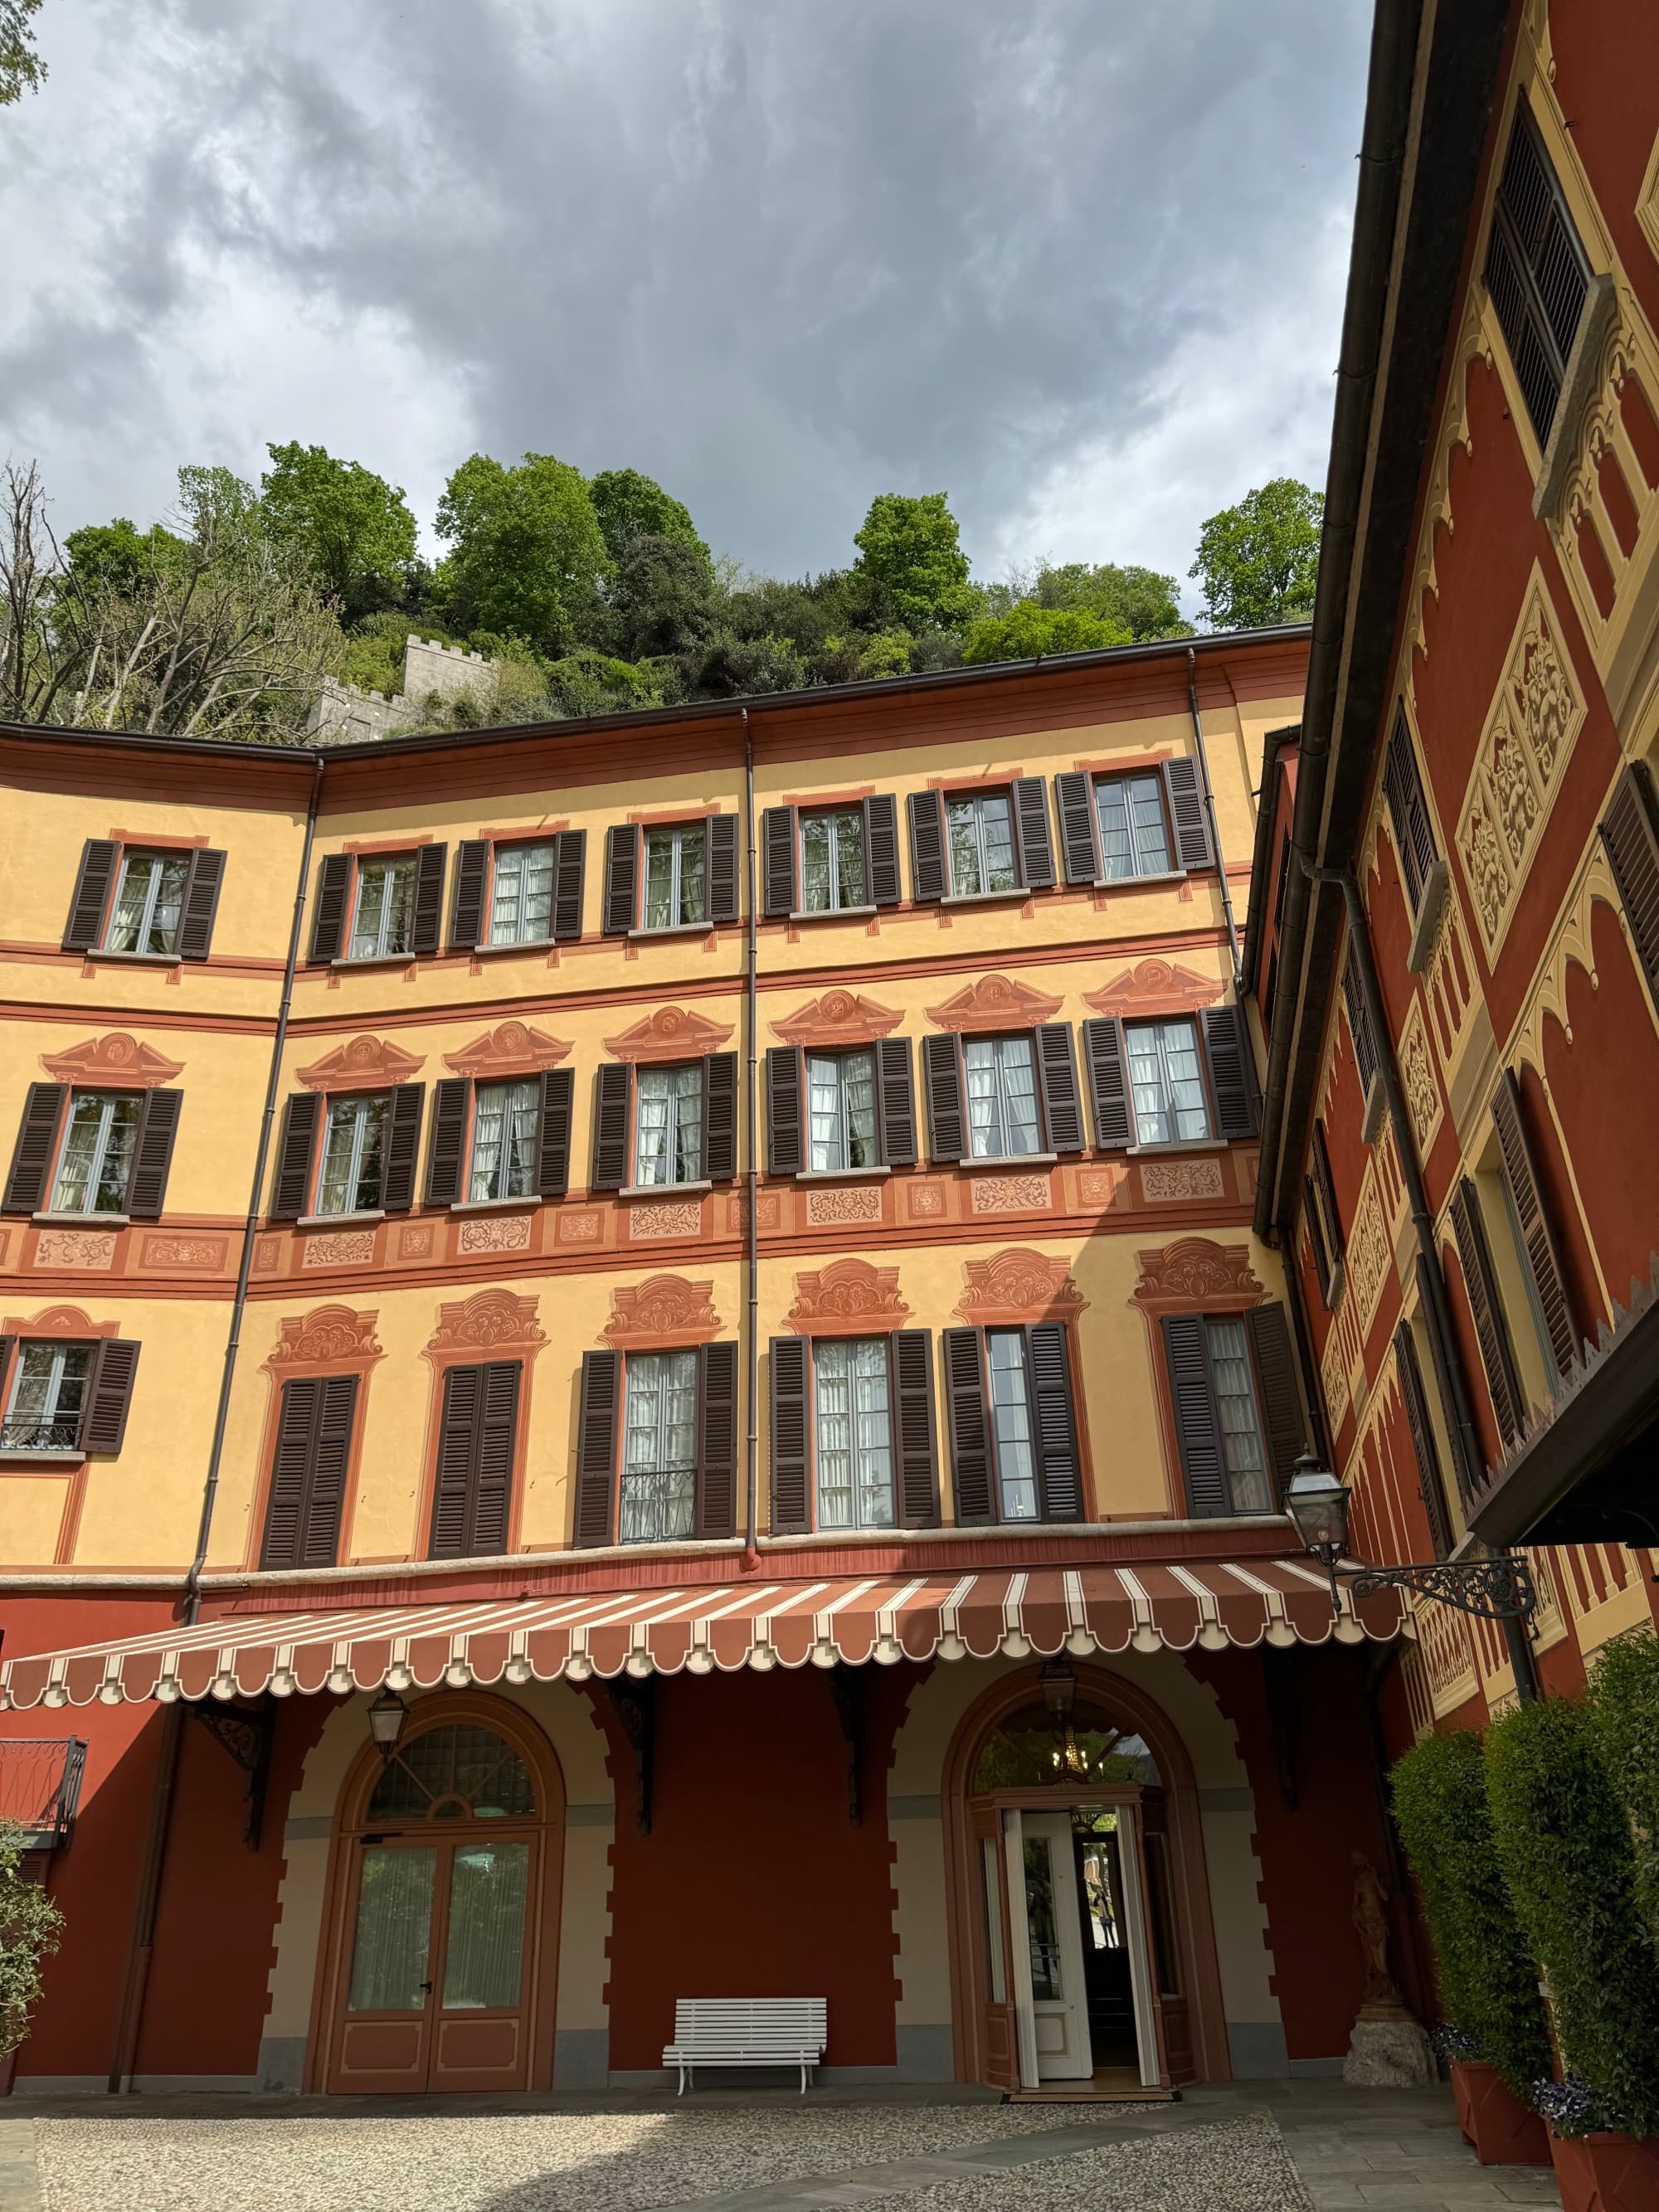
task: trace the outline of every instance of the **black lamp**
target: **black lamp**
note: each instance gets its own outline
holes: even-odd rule
[[[398,1695],[388,1687],[384,1688],[369,1707],[368,1716],[371,1735],[384,1760],[388,1759],[398,1746],[407,1717],[406,1709]]]

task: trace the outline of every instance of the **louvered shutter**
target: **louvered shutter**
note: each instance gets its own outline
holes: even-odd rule
[[[191,858],[181,901],[178,942],[179,957],[190,960],[205,960],[209,952],[227,857],[222,850],[198,848]]]
[[[1042,777],[1015,778],[1012,788],[1023,885],[1030,889],[1053,888],[1056,880],[1048,818],[1047,786]]]
[[[602,928],[605,935],[626,935],[636,924],[641,832],[636,823],[611,824],[607,830]]]
[[[1492,1407],[1502,1443],[1507,1449],[1519,1437],[1523,1415],[1522,1397],[1504,1316],[1474,1186],[1465,1177],[1452,1194],[1449,1209],[1456,1245]]]
[[[1377,1067],[1376,1050],[1367,1007],[1354,957],[1351,951],[1344,965],[1342,988],[1362,1094],[1367,1093]]]
[[[0,1412],[9,1403],[9,1364],[17,1340],[11,1335],[0,1335]]]
[[[475,1556],[495,1556],[507,1551],[514,1474],[516,1455],[522,1362],[493,1361],[485,1365],[468,1550]]]
[[[86,1396],[80,1442],[83,1452],[109,1455],[119,1454],[124,1442],[141,1344],[130,1340],[102,1339],[95,1346]]]
[[[974,1328],[955,1328],[942,1332],[955,1520],[957,1526],[986,1525],[994,1521],[989,1419],[980,1332]]]
[[[277,1161],[270,1216],[273,1222],[297,1220],[305,1213],[310,1193],[314,1149],[320,1120],[321,1099],[317,1093],[307,1091],[291,1095],[287,1103],[277,1151]]]
[[[446,1372],[429,1543],[430,1557],[493,1556],[507,1551],[522,1368],[519,1361],[497,1361],[473,1366],[451,1366]]]
[[[447,857],[447,844],[428,844],[418,847],[416,856],[416,878],[410,928],[410,955],[428,957],[439,952],[441,936],[444,884]]]
[[[702,1088],[702,1158],[704,1176],[714,1183],[733,1181],[737,1170],[738,1055],[732,1052],[709,1055],[704,1060]]]
[[[326,855],[320,863],[313,912],[308,957],[312,963],[331,962],[340,957],[344,933],[347,902],[351,882],[353,862],[349,854]]]
[[[453,1365],[445,1372],[428,1555],[434,1558],[462,1556],[471,1548],[469,1541],[472,1486],[481,1409],[483,1369],[477,1365]]]
[[[1250,1050],[1242,1007],[1232,1004],[1203,1009],[1203,1030],[1217,1116],[1217,1134],[1229,1140],[1249,1139],[1256,1133],[1253,1071],[1249,1060]]]
[[[1328,1311],[1333,1306],[1334,1279],[1320,1206],[1312,1177],[1304,1176],[1303,1184],[1304,1212],[1311,1251],[1322,1304]]]
[[[1062,1022],[1037,1024],[1035,1032],[1036,1052],[1044,1120],[1048,1138],[1048,1149],[1060,1154],[1080,1152],[1084,1146],[1083,1119],[1073,1054],[1072,1025]]]
[[[449,940],[451,951],[471,951],[485,939],[484,907],[491,848],[487,840],[465,840],[459,843],[453,896]]]
[[[1202,870],[1214,864],[1215,857],[1206,817],[1196,761],[1184,754],[1164,762],[1164,769],[1170,817],[1174,830],[1176,866],[1185,871]]]
[[[605,1545],[611,1541],[621,1357],[616,1351],[608,1349],[586,1352],[582,1358],[573,1542],[583,1547]]]
[[[425,1085],[410,1083],[397,1086],[392,1091],[382,1184],[382,1209],[388,1213],[407,1212],[413,1203]]]
[[[917,1139],[911,1043],[908,1037],[890,1036],[878,1040],[874,1047],[878,1086],[881,1160],[889,1166],[913,1166],[917,1160]]]
[[[1334,1186],[1322,1121],[1316,1119],[1311,1129],[1311,1157],[1315,1182],[1322,1200],[1332,1261],[1340,1261],[1346,1255],[1346,1237],[1334,1190]]]
[[[1472,1462],[1472,1443],[1460,1426],[1457,1413],[1461,1395],[1449,1362],[1442,1332],[1430,1324],[1426,1332],[1435,1372],[1437,1389],[1450,1443],[1453,1468],[1460,1494],[1467,1498],[1483,1479],[1485,1468]],[[1431,1317],[1435,1310],[1429,1261],[1421,1252],[1417,1255],[1414,1270],[1419,1311]]]
[[[627,1181],[633,1068],[626,1062],[601,1062],[596,1073],[596,1100],[590,1189],[594,1192],[620,1190]]]
[[[309,1569],[337,1565],[359,1379],[356,1376],[333,1376],[321,1378],[316,1444],[300,1523],[297,1565]]]
[[[58,1125],[69,1086],[37,1081],[29,1085],[8,1176],[3,1209],[8,1212],[32,1213],[43,1208],[56,1148]]]
[[[1407,1413],[1419,1477],[1419,1493],[1425,1510],[1434,1557],[1444,1559],[1451,1547],[1450,1530],[1428,1404],[1410,1322],[1402,1317],[1395,1328],[1394,1340],[1402,1400]]]
[[[555,842],[552,934],[556,942],[579,941],[583,932],[586,835],[585,829],[561,831]]]
[[[958,1040],[954,1033],[931,1034],[923,1040],[923,1068],[927,1096],[930,1161],[933,1165],[958,1163],[968,1152],[964,1097]]]
[[[708,914],[711,923],[732,923],[738,920],[738,817],[733,814],[716,814],[707,817]]]
[[[468,1127],[471,1085],[466,1078],[441,1079],[435,1085],[424,1201],[428,1206],[453,1206],[462,1196],[463,1158]]]
[[[898,905],[901,897],[896,802],[894,793],[879,793],[865,799],[866,890],[870,902],[879,908]]]
[[[907,802],[911,854],[913,899],[919,903],[943,899],[947,889],[942,795],[938,791],[912,792]]]
[[[1066,772],[1055,776],[1055,793],[1068,884],[1093,884],[1100,874],[1092,778],[1085,772]]]
[[[899,1522],[905,1528],[938,1527],[940,1518],[930,1330],[900,1330],[890,1337],[890,1388]]]
[[[805,1534],[810,1528],[808,1492],[807,1386],[808,1340],[799,1336],[772,1337],[769,1346],[769,1528],[771,1534]]]
[[[1389,813],[1393,838],[1412,914],[1415,915],[1421,903],[1425,881],[1437,858],[1415,754],[1402,702],[1398,707],[1385,757],[1383,787]]]
[[[787,806],[766,808],[763,816],[762,842],[764,872],[764,911],[769,918],[783,918],[795,910],[797,904],[796,878],[796,809]]]
[[[568,1068],[544,1069],[540,1079],[537,1139],[537,1193],[542,1198],[562,1198],[568,1194],[574,1104],[574,1072]]]
[[[1570,1374],[1579,1340],[1565,1275],[1544,1200],[1526,1130],[1521,1094],[1513,1072],[1505,1071],[1492,1102],[1492,1113],[1498,1136],[1503,1165],[1526,1260],[1534,1283],[1549,1352],[1559,1375]]]
[[[799,1049],[791,1045],[769,1048],[767,1054],[768,1164],[770,1172],[781,1175],[799,1173],[805,1165],[801,1063]]]
[[[721,1341],[702,1346],[699,1356],[698,1456],[695,1489],[694,1531],[698,1537],[712,1540],[736,1535],[736,1514],[738,1346],[735,1341]]]
[[[156,1219],[161,1215],[183,1097],[182,1090],[157,1088],[144,1094],[125,1211],[133,1218]]]
[[[1633,762],[1626,768],[1600,831],[1624,909],[1632,949],[1656,1006],[1659,1006],[1659,807],[1646,764]]]
[[[299,1565],[300,1528],[308,1493],[317,1435],[323,1378],[307,1377],[287,1381],[282,1386],[276,1436],[266,1501],[259,1558],[260,1570],[294,1569]]]
[[[61,947],[65,952],[91,951],[100,945],[104,931],[104,919],[121,847],[115,841],[87,840],[83,847]]]
[[[1085,1048],[1094,1109],[1097,1146],[1103,1150],[1126,1148],[1133,1142],[1133,1128],[1121,1025],[1115,1017],[1089,1019],[1084,1025]]]
[[[1035,1407],[1039,1492],[1042,1519],[1050,1522],[1081,1521],[1084,1515],[1080,1458],[1074,1411],[1066,1331],[1063,1324],[1046,1322],[1032,1326],[1026,1333]]]
[[[1230,1513],[1231,1501],[1211,1382],[1205,1324],[1202,1316],[1164,1316],[1161,1325],[1189,1517],[1215,1517]]]
[[[1245,1322],[1259,1395],[1269,1464],[1275,1479],[1275,1506],[1281,1506],[1294,1473],[1296,1461],[1306,1446],[1307,1436],[1285,1308],[1275,1300],[1248,1311]]]

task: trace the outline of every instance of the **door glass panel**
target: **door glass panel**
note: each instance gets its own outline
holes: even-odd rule
[[[492,1843],[457,1848],[453,1855],[442,2000],[445,2010],[514,2007],[520,1997],[529,1845],[524,1843]]]
[[[1092,1817],[1090,1832],[1079,1844],[1078,1854],[1082,1881],[1086,1942],[1097,1951],[1121,1949],[1123,1942],[1120,1881],[1116,1861],[1115,1814]]]
[[[1007,2001],[1000,1892],[1000,1855],[998,1842],[994,1837],[982,1838],[987,1940],[991,2002],[1000,2004]]]
[[[365,1847],[357,1911],[349,2006],[350,2011],[422,2011],[425,2007],[432,1905],[436,1852],[432,1848],[398,1848]]]
[[[1063,1995],[1059,1938],[1049,1843],[1046,1838],[1028,1836],[1024,1840],[1024,1860],[1033,1999],[1036,2001],[1060,2000]]]

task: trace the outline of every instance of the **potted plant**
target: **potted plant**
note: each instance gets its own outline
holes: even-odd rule
[[[1480,1738],[1468,1730],[1425,1737],[1393,1770],[1393,1803],[1432,1943],[1445,2022],[1433,2040],[1449,2069],[1461,2129],[1483,2165],[1550,2163],[1546,2128],[1531,2105],[1530,2085],[1550,2067],[1551,2054],[1534,1960],[1528,1950],[1498,1863]]]
[[[1593,1665],[1588,1702],[1601,1753],[1632,1824],[1638,1902],[1646,1919],[1650,1936],[1659,1942],[1659,1638],[1650,1629],[1623,1635],[1602,1647]]]
[[[1659,2200],[1659,2140],[1634,2138],[1624,2131],[1622,2118],[1580,2076],[1569,2072],[1562,2080],[1545,2079],[1534,2085],[1534,2104],[1548,2127],[1553,2160],[1565,2212],[1648,2212]]]

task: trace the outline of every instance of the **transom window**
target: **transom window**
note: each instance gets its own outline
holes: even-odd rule
[[[988,1330],[986,1338],[999,1517],[1001,1522],[1036,1521],[1040,1516],[1034,1440],[1033,1411],[1024,1331],[1018,1329]]]
[[[702,1178],[702,1063],[696,1061],[672,1067],[641,1068],[637,1075],[635,1182],[637,1186],[685,1184]]]
[[[1143,1144],[1198,1140],[1211,1134],[1206,1097],[1195,1023],[1188,1018],[1124,1024],[1133,1096],[1137,1142]]]
[[[474,1724],[438,1726],[422,1732],[389,1757],[369,1802],[366,1819],[370,1826],[439,1820],[532,1818],[536,1811],[533,1782],[519,1753],[495,1732]]]
[[[1159,1786],[1161,1778],[1156,1760],[1142,1736],[1121,1727],[1108,1712],[1079,1697],[1069,1720],[1056,1721],[1042,1705],[1033,1705],[1012,1714],[987,1737],[975,1761],[972,1787],[975,1792],[1042,1786],[1075,1787],[1085,1784]]]
[[[137,1095],[81,1091],[73,1097],[52,1195],[52,1210],[70,1213],[124,1213],[142,1110],[142,1099]]]
[[[530,1196],[535,1191],[537,1139],[539,1114],[539,1085],[533,1079],[478,1085],[476,1091],[472,1148],[468,1196],[472,1202]]]
[[[91,1346],[25,1340],[20,1347],[9,1402],[0,1431],[0,1448],[20,1450],[73,1450],[78,1448],[93,1353]]]
[[[1019,884],[1011,799],[1006,792],[947,796],[945,805],[952,895],[961,896],[1017,889]]]
[[[975,1158],[1000,1158],[1034,1153],[1042,1149],[1033,1043],[1028,1036],[965,1039],[963,1051],[970,1155]]]
[[[889,1347],[884,1338],[861,1340],[818,1339],[813,1343],[813,1396],[819,1526],[825,1528],[891,1528],[894,1524],[894,1474],[890,1395]]]
[[[803,911],[833,911],[863,906],[866,902],[864,813],[861,808],[805,815],[800,819]]]
[[[412,947],[416,862],[413,854],[361,862],[357,872],[356,912],[349,943],[349,957],[362,959],[408,952]]]
[[[706,826],[702,823],[647,830],[644,836],[645,860],[644,927],[664,928],[702,922],[708,918]]]
[[[1269,1511],[1273,1504],[1243,1320],[1237,1316],[1207,1318],[1205,1324],[1213,1391],[1233,1511],[1238,1512]]]
[[[176,951],[181,902],[191,856],[183,853],[127,852],[124,856],[118,890],[106,934],[106,951],[169,955]]]
[[[490,945],[544,942],[551,938],[555,862],[555,843],[547,842],[498,845],[494,852],[489,937]]]
[[[1108,777],[1097,780],[1095,789],[1103,878],[1118,879],[1171,872],[1174,866],[1160,775],[1152,771]]]
[[[329,1101],[317,1206],[318,1213],[332,1215],[379,1210],[383,1200],[386,1138],[392,1108],[389,1093],[343,1097]]]
[[[630,1355],[626,1364],[625,1436],[621,1484],[620,1539],[623,1542],[654,1542],[688,1536],[692,1532],[696,1474],[698,1360],[695,1350]]]
[[[874,1054],[866,1050],[832,1054],[808,1054],[806,1060],[810,1127],[810,1168],[817,1172],[872,1168],[878,1164]]]

